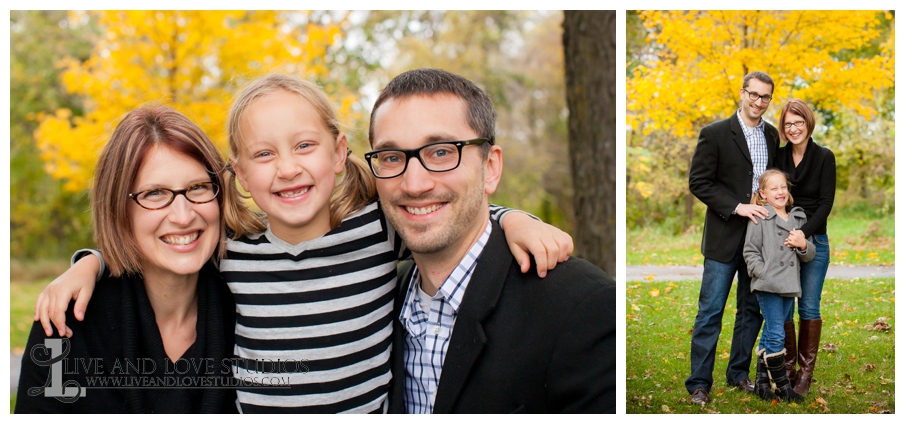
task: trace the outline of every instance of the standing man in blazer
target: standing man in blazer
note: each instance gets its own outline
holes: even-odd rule
[[[541,280],[534,271],[523,274],[508,248],[500,226],[488,218],[488,195],[495,191],[502,172],[502,149],[494,143],[494,108],[486,93],[464,77],[435,69],[415,69],[395,77],[379,95],[371,115],[370,140],[373,151],[365,155],[376,178],[383,212],[413,253],[414,267],[399,276],[399,291],[395,305],[392,388],[390,394],[390,412],[431,413],[585,412],[590,413],[616,412],[616,378],[615,283],[603,271],[576,257],[557,265]]]
[[[768,212],[764,207],[750,204],[751,196],[757,189],[757,179],[764,170],[772,166],[772,159],[779,145],[778,130],[761,118],[768,108],[774,89],[773,79],[764,72],[754,71],[745,76],[739,94],[741,106],[732,116],[702,128],[692,160],[689,173],[689,187],[691,192],[707,206],[701,250],[704,257],[704,269],[691,344],[691,374],[684,382],[693,402],[703,404],[710,401],[709,393],[713,383],[713,369],[723,313],[734,275],[738,275],[737,298],[737,309],[726,379],[727,384],[749,392],[754,392],[754,386],[748,375],[753,347],[762,322],[757,300],[750,290],[750,281],[742,254],[748,220],[758,223],[755,217],[765,218]]]

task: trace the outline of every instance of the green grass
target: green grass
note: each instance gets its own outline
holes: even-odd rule
[[[10,286],[10,349],[20,354],[25,346],[32,326],[35,301],[40,293],[52,279],[40,279],[28,282],[16,281],[11,281]]]
[[[876,219],[867,218],[863,214],[839,212],[834,211],[829,220],[828,228],[831,250],[831,263],[835,265],[895,265],[895,217],[891,215]],[[659,227],[649,227],[627,230],[627,265],[701,265],[704,259],[700,253],[701,226],[693,226],[681,234],[675,235]]]
[[[690,339],[697,308],[700,281],[664,282],[628,282],[626,293],[626,413],[895,413],[895,280],[891,278],[878,279],[826,280],[821,308],[824,324],[811,392],[802,404],[768,403],[753,395],[728,386],[724,383],[735,310],[735,287],[730,293],[723,319],[723,329],[718,346],[710,403],[702,407],[691,402],[683,383],[690,373],[689,357]],[[865,329],[882,316],[892,328],[885,332]],[[753,362],[750,376],[754,377]]]
[[[33,314],[35,301],[38,295],[52,279],[40,279],[28,282],[16,281],[11,281],[10,286],[10,348],[12,352],[22,354],[28,338],[33,322]],[[16,399],[16,393],[11,393],[10,404],[10,414],[14,411]]]

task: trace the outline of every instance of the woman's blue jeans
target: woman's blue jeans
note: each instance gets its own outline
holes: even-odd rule
[[[784,322],[786,315],[791,312],[794,301],[794,297],[783,297],[778,294],[757,291],[755,292],[763,318],[763,328],[758,350],[765,349],[767,354],[771,354],[779,352],[784,349],[784,341],[785,337]]]
[[[812,240],[816,248],[815,257],[810,261],[801,263],[800,272],[801,296],[798,300],[798,314],[800,320],[821,319],[820,306],[823,286],[830,260],[830,248],[827,234],[814,234]],[[785,321],[794,321],[794,307],[791,307],[785,317]]]

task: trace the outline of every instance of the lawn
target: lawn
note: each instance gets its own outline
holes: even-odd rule
[[[700,281],[662,282],[628,282],[626,293],[626,413],[895,413],[895,280],[891,278],[845,280],[832,279],[825,282],[821,308],[824,324],[811,393],[802,404],[768,403],[753,395],[728,386],[724,383],[735,310],[735,290],[733,286],[723,318],[723,329],[718,346],[710,404],[703,406],[691,403],[683,382],[690,372],[689,360],[690,338],[697,309]],[[885,330],[875,323],[882,319],[890,326]],[[749,376],[754,377],[754,362]]]
[[[23,353],[33,322],[32,318],[33,316],[34,306],[37,296],[52,279],[48,278],[31,281],[32,282],[11,281],[10,286],[10,346],[11,352],[21,354]],[[16,397],[16,393],[11,393],[10,406],[10,414],[14,409]]]
[[[15,281],[11,281],[10,286],[10,346],[11,350],[17,353],[21,353],[26,345],[27,339],[32,326],[35,301],[38,295],[52,279],[41,279],[29,282]]]
[[[832,265],[895,265],[895,223],[894,216],[890,215],[877,219],[868,218],[862,213],[846,213],[842,211],[834,211],[828,222],[828,233],[830,240]],[[700,250],[702,232],[700,226],[693,226],[682,234],[674,235],[658,227],[649,227],[627,230],[627,265],[701,265],[703,261]]]

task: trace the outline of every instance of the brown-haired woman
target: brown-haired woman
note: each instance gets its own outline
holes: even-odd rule
[[[224,214],[226,198],[222,176],[226,163],[206,134],[186,117],[167,106],[153,105],[132,110],[119,124],[102,152],[96,169],[91,199],[96,240],[110,272],[97,282],[83,322],[70,318],[71,338],[48,339],[40,323],[33,324],[20,375],[16,412],[131,413],[220,413],[236,411],[230,364],[235,320],[235,302],[211,261],[224,253]],[[51,366],[62,359],[64,366]]]
[[[812,261],[802,264],[800,272],[801,295],[798,299],[799,326],[797,345],[794,321],[794,306],[787,311],[784,326],[785,334],[786,366],[795,391],[803,396],[808,394],[815,366],[822,326],[820,307],[822,289],[830,261],[827,228],[827,220],[833,206],[836,187],[836,169],[835,156],[831,150],[815,143],[812,136],[816,123],[814,112],[802,100],[794,99],[783,105],[779,126],[781,138],[788,142],[777,151],[774,164],[789,177],[790,192],[806,214],[807,222],[798,231],[806,238],[812,239],[816,247],[816,256]],[[796,371],[796,360],[800,368]]]

